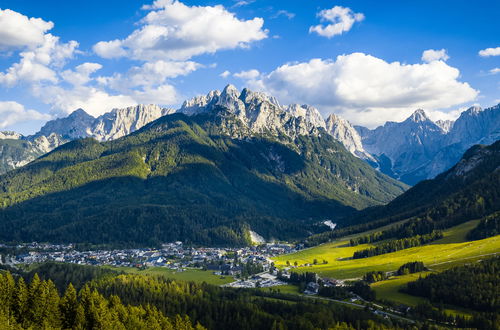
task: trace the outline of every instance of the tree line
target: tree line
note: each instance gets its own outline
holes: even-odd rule
[[[500,259],[498,257],[473,264],[452,268],[441,273],[431,274],[424,278],[420,278],[416,281],[408,283],[406,288],[403,291],[409,294],[426,297],[431,301],[437,303],[447,303],[484,312],[498,312],[500,309]]]
[[[384,243],[380,244],[375,247],[362,250],[354,252],[353,259],[365,258],[388,253],[395,252],[401,250],[423,245],[432,241],[434,241],[443,237],[443,233],[439,231],[435,231],[430,234],[424,235],[417,235],[413,237],[394,240]]]

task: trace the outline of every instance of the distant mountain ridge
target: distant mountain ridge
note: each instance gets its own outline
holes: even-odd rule
[[[235,123],[225,123],[226,133],[234,137],[243,137],[251,133],[296,136],[302,134],[318,135],[321,129],[325,130],[355,156],[364,160],[383,173],[408,184],[413,185],[424,179],[429,179],[451,167],[471,145],[483,143],[488,144],[500,139],[500,105],[483,110],[478,107],[472,107],[462,113],[456,121],[432,121],[421,108],[417,110],[403,122],[388,122],[382,126],[372,129],[353,125],[338,115],[332,114],[325,120],[317,109],[308,105],[291,104],[287,106],[281,105],[275,97],[259,92],[254,92],[245,88],[241,92],[232,85],[227,85],[222,91],[214,90],[205,95],[186,100],[178,110],[162,108],[156,105],[140,105],[119,109],[115,109],[96,118],[89,115],[82,109],[78,109],[68,116],[47,122],[37,134],[25,137],[14,132],[0,132],[0,174],[12,169],[22,166],[60,145],[77,138],[92,137],[99,141],[109,141],[128,135],[160,117],[177,112],[192,115],[211,112],[214,108],[221,107],[233,114],[244,124],[248,132],[231,130]]]
[[[403,122],[389,122],[372,130],[359,126],[355,127],[361,137],[363,148],[377,158],[381,171],[406,183],[413,185],[424,179],[429,179],[448,169],[456,163],[467,149],[476,144],[490,144],[500,139],[500,104],[483,110],[479,107],[474,106],[463,112],[455,122],[447,121],[440,121],[434,122],[427,117],[424,110],[419,109]]]

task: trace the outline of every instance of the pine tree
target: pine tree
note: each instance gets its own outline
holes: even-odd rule
[[[70,329],[75,328],[77,319],[78,308],[81,307],[77,299],[77,294],[75,289],[71,283],[70,283],[67,288],[64,295],[60,301],[60,310],[62,318],[62,327]]]

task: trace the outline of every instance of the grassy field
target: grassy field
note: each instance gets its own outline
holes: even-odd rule
[[[413,306],[425,301],[425,298],[417,297],[399,292],[400,288],[413,281],[432,272],[445,270],[451,267],[479,261],[480,260],[500,253],[500,235],[482,240],[467,242],[466,237],[467,233],[477,225],[479,221],[470,221],[447,230],[443,233],[444,237],[430,244],[363,259],[350,259],[355,251],[365,249],[374,245],[366,244],[353,247],[349,246],[349,238],[366,235],[368,232],[346,237],[336,241],[300,251],[293,254],[280,256],[274,259],[277,267],[285,267],[288,260],[292,265],[296,262],[300,265],[293,271],[302,272],[311,271],[319,273],[322,277],[330,277],[340,279],[350,279],[359,278],[369,271],[395,271],[405,263],[413,261],[422,261],[429,268],[429,272],[392,277],[388,280],[375,283],[370,286],[376,291],[377,299],[384,299],[403,304]],[[467,311],[463,311],[455,309],[448,309],[447,313],[454,314],[468,315]],[[317,265],[312,265],[315,258],[319,261]],[[322,264],[323,260],[327,260],[328,264]]]
[[[394,302],[404,304],[410,306],[414,306],[427,300],[425,298],[410,295],[399,292],[399,289],[404,286],[409,282],[417,280],[421,276],[423,277],[432,272],[421,272],[423,273],[411,274],[402,276],[392,277],[385,281],[377,282],[372,284],[371,287],[375,290],[377,299],[383,299],[390,300]]]
[[[274,261],[278,267],[285,267],[287,259],[292,265],[296,260],[299,265],[312,264],[314,259],[318,260],[319,265],[300,266],[295,270],[299,272],[314,271],[325,277],[344,279],[358,278],[370,271],[395,271],[403,264],[412,261],[422,261],[433,270],[440,270],[476,261],[480,259],[500,252],[500,235],[483,240],[468,242],[464,241],[466,233],[477,225],[477,221],[471,221],[446,230],[443,238],[430,244],[363,259],[350,259],[355,251],[365,249],[373,245],[365,244],[353,247],[349,246],[347,238],[297,252],[293,254],[276,257]],[[328,264],[322,264],[323,260],[327,260]]]
[[[280,286],[275,286],[270,288],[268,287],[264,288],[260,288],[260,290],[268,292],[270,291],[274,291],[278,290],[280,293],[289,294],[300,294],[299,287],[295,285],[278,285]]]
[[[205,271],[197,269],[188,269],[182,272],[175,271],[161,267],[154,267],[148,268],[144,270],[140,270],[136,268],[126,267],[107,267],[109,268],[128,273],[134,274],[149,275],[162,276],[166,278],[173,279],[188,281],[199,282],[197,283],[205,282],[209,284],[218,285],[226,284],[234,281],[234,278],[230,276],[225,276],[215,275],[210,271]]]

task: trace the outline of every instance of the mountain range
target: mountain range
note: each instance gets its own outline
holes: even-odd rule
[[[26,165],[0,176],[0,239],[8,241],[56,241],[148,245],[175,240],[204,245],[241,245],[250,243],[250,229],[267,239],[290,239],[302,237],[325,229],[324,220],[339,222],[361,209],[389,202],[408,188],[405,184],[386,176],[346,150],[343,145],[316,123],[321,117],[315,108],[303,106],[281,107],[274,98],[245,89],[240,92],[230,85],[223,90],[187,101],[176,113],[162,116],[128,135],[102,142],[94,138],[76,139],[61,146]],[[63,124],[66,137],[83,134],[68,124]],[[104,141],[112,134],[102,134]]]
[[[366,151],[373,155],[377,160],[377,165],[381,171],[408,184],[413,185],[424,179],[429,179],[448,169],[456,163],[467,149],[476,144],[490,144],[500,139],[500,104],[483,110],[479,107],[474,106],[463,112],[455,122],[447,121],[440,121],[434,122],[428,118],[424,111],[420,109],[415,111],[410,117],[401,123],[389,122],[373,130],[357,126],[355,127],[361,137],[362,145]]]
[[[204,96],[199,96],[186,101],[179,110],[162,108],[155,105],[139,105],[121,109],[115,109],[96,118],[89,115],[82,109],[78,109],[67,117],[49,121],[36,134],[26,137],[14,132],[0,132],[0,174],[12,169],[22,166],[61,145],[77,138],[91,137],[99,141],[109,141],[128,135],[160,117],[177,112],[192,115],[208,111],[215,106],[221,106],[229,109],[248,126],[251,133],[273,132],[283,134],[289,134],[298,128],[293,125],[300,125],[300,134],[308,133],[314,128],[322,128],[342,144],[353,155],[366,161],[381,172],[410,185],[414,185],[422,180],[432,178],[454,165],[468,148],[476,144],[489,144],[500,139],[500,105],[483,110],[475,106],[463,112],[456,121],[432,121],[423,110],[419,109],[403,122],[388,122],[384,125],[373,129],[353,125],[338,115],[332,114],[325,120],[316,108],[311,106],[294,104],[287,106],[280,105],[277,99],[263,93],[258,93],[245,89],[240,93],[234,86],[228,85],[223,92],[215,90]],[[255,109],[264,100],[267,108]],[[295,124],[290,118],[302,118]]]

